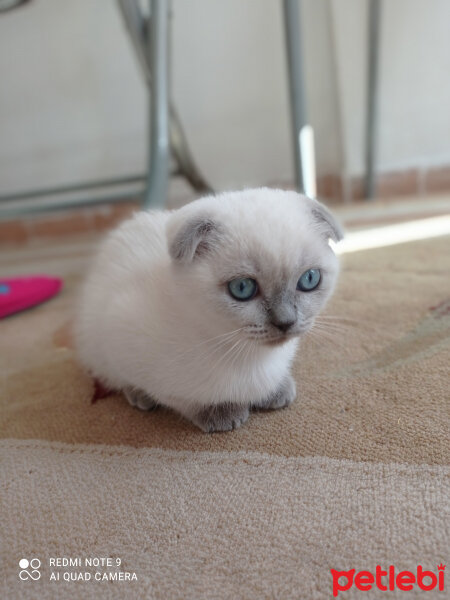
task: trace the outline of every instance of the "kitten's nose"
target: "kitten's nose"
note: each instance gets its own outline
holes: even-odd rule
[[[296,323],[296,319],[283,320],[279,320],[273,317],[271,323],[278,329],[284,333],[285,333]]]
[[[271,324],[284,333],[285,333],[297,322],[297,312],[295,304],[288,298],[282,298],[274,303],[267,313]]]
[[[297,312],[295,306],[292,302],[285,301],[276,303],[269,311],[269,318],[272,325],[284,333],[286,333],[297,321]]]

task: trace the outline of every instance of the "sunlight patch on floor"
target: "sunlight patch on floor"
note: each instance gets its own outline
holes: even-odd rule
[[[450,214],[441,216],[417,220],[353,232],[349,232],[342,241],[337,244],[330,242],[337,255],[374,248],[394,245],[412,241],[421,240],[450,234]]]

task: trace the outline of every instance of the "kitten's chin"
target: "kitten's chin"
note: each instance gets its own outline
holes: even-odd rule
[[[286,335],[262,340],[263,345],[274,346],[279,346],[291,341],[295,338],[298,337],[298,333],[294,335]]]
[[[301,337],[308,332],[311,328],[311,326],[306,326],[299,330],[294,333],[288,333],[277,336],[274,336],[270,338],[265,338],[261,340],[261,344],[269,346],[280,346],[289,342],[293,340]]]

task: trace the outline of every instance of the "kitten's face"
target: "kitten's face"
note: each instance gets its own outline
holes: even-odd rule
[[[310,239],[303,249],[298,243],[296,255],[277,255],[273,251],[260,249],[257,255],[248,254],[242,255],[231,248],[215,256],[213,260],[204,259],[205,263],[200,270],[199,288],[208,300],[209,308],[216,314],[229,321],[229,332],[242,327],[241,337],[259,341],[265,344],[279,344],[308,331],[312,326],[315,318],[322,308],[331,294],[335,284],[338,270],[337,261],[331,249],[325,243]]]
[[[338,275],[338,262],[328,243],[328,238],[340,239],[341,235],[337,224],[322,205],[293,193],[258,189],[256,192],[243,192],[221,199],[199,201],[199,209],[206,207],[210,211],[186,209],[193,213],[182,225],[174,221],[173,232],[169,229],[169,247],[176,266],[178,279],[189,304],[189,311],[201,320],[201,326],[215,333],[239,332],[239,337],[258,341],[268,345],[280,344],[309,330],[312,326],[315,318],[332,293]]]

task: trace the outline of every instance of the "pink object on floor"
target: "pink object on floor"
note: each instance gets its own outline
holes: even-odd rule
[[[0,279],[0,318],[4,317],[29,308],[47,300],[58,293],[62,287],[63,281],[59,278],[41,275],[35,276],[26,276],[8,279]]]

